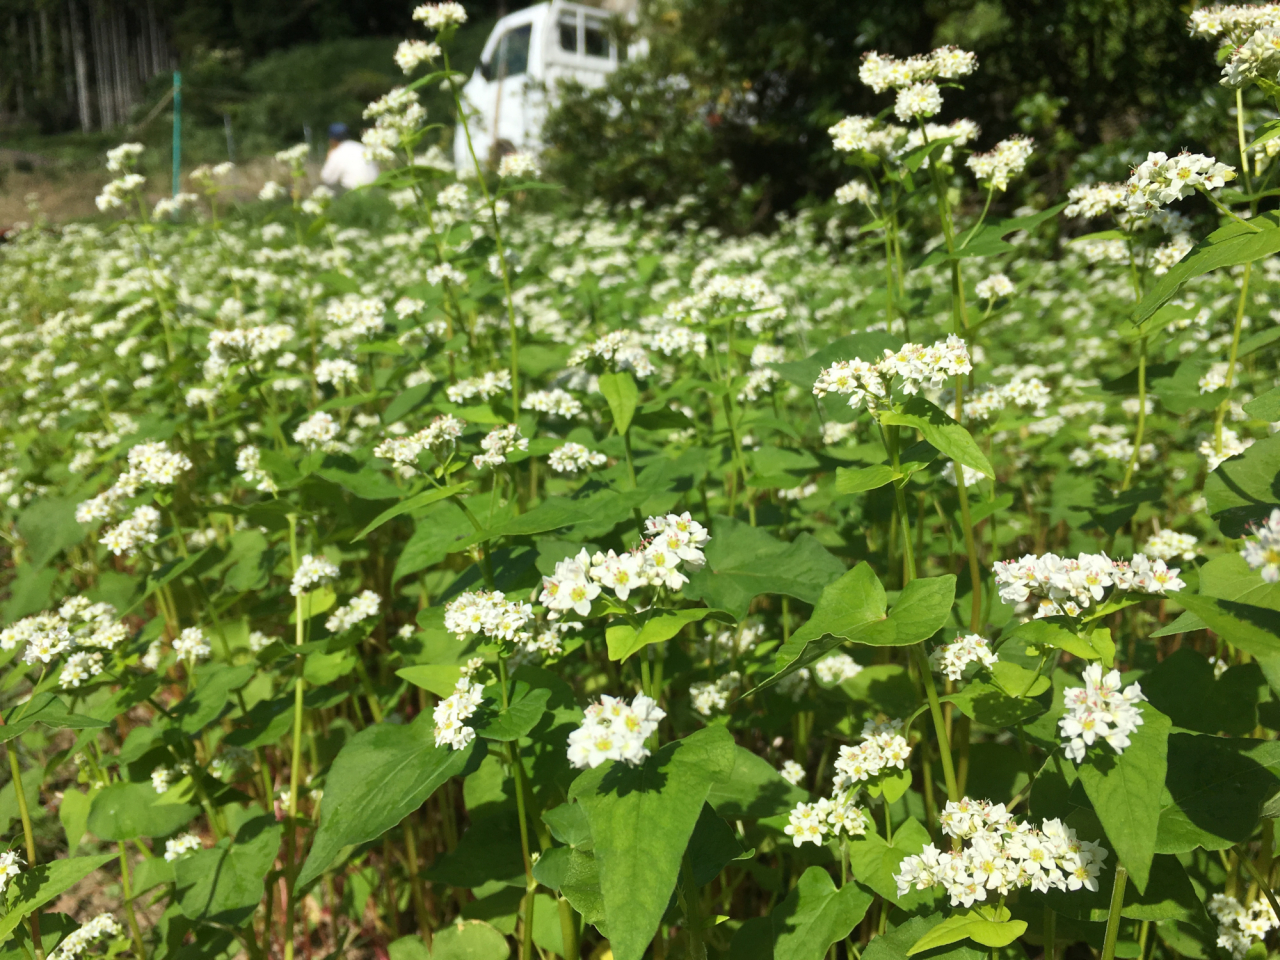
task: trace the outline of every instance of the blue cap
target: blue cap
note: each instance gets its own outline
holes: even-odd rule
[[[349,138],[349,127],[344,123],[336,122],[330,125],[328,129],[329,139],[342,141]]]

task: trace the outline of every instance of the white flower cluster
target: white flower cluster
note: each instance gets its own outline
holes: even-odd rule
[[[691,684],[689,690],[691,704],[696,712],[704,716],[710,716],[715,712],[726,708],[729,697],[741,682],[741,674],[737,671],[730,671],[714,681],[700,682]]]
[[[141,143],[131,142],[133,143],[124,143],[108,150],[106,154],[107,159],[106,168],[110,173],[124,173],[132,170],[136,163],[143,153],[145,148]]]
[[[68,656],[61,673],[59,681],[60,685],[63,689],[75,689],[103,672],[104,667],[103,654],[97,651],[79,651]]]
[[[189,832],[166,840],[164,858],[168,862],[173,862],[182,859],[202,849],[202,844],[198,835]]]
[[[991,190],[1007,191],[1010,178],[1020,173],[1025,167],[1033,152],[1033,142],[1031,138],[1019,135],[1001,141],[989,152],[971,154],[965,163],[980,182],[988,185]]]
[[[701,265],[693,275],[694,292],[686,297],[669,302],[664,309],[663,318],[673,322],[701,324],[708,321],[720,307],[727,306],[746,314],[745,323],[753,335],[760,336],[768,321],[780,320],[786,317],[786,309],[780,295],[758,276],[742,276],[714,273],[709,275]]]
[[[374,161],[392,161],[396,159],[396,149],[402,147],[425,122],[427,114],[415,90],[404,87],[397,87],[367,106],[363,115],[365,119],[374,119],[374,126],[365,128],[361,137],[366,157]]]
[[[483,684],[472,681],[469,675],[465,675],[457,682],[453,694],[438,703],[433,710],[435,745],[439,747],[447,744],[454,750],[462,749],[475,739],[475,731],[464,722],[470,718],[481,703],[483,692]]]
[[[329,302],[326,306],[326,318],[333,327],[323,338],[326,345],[338,349],[362,336],[371,336],[381,331],[385,324],[386,305],[381,299],[347,296]]]
[[[102,213],[125,207],[126,203],[135,198],[138,192],[146,184],[146,178],[139,174],[129,173],[106,184],[99,195],[95,199],[95,204]]]
[[[261,466],[261,452],[256,446],[246,445],[238,450],[236,466],[246,482],[261,492],[275,494],[278,490],[277,484]]]
[[[910,85],[899,89],[896,96],[894,108],[895,114],[900,120],[909,121],[919,118],[932,117],[942,110],[943,102],[941,92],[936,83],[928,81]]]
[[[1056,819],[1044,820],[1039,831],[1025,823],[1014,823],[1003,805],[965,799],[948,802],[940,819],[943,833],[970,843],[960,850],[940,851],[932,844],[926,845],[921,853],[903,859],[895,876],[899,897],[914,888],[921,891],[939,885],[949,894],[951,905],[969,908],[976,902],[986,901],[989,890],[1002,898],[1017,888],[1030,886],[1035,892],[1098,890],[1098,877],[1109,852],[1096,843],[1078,839],[1074,830]]]
[[[954,334],[929,346],[907,342],[896,352],[886,349],[883,358],[874,365],[859,358],[848,361],[840,361],[822,370],[813,387],[814,396],[822,397],[831,392],[849,396],[848,406],[856,410],[865,400],[872,409],[876,398],[887,398],[894,378],[898,378],[900,391],[906,395],[917,394],[923,384],[936,389],[955,377],[969,373],[972,366],[965,342]]]
[[[124,500],[134,496],[142,485],[169,486],[176,482],[179,474],[192,469],[192,461],[183,453],[170,451],[164,441],[140,443],[130,449],[127,456],[128,467],[110,488],[77,506],[75,518],[78,522],[87,524],[109,519]]]
[[[25,646],[23,658],[27,664],[47,664],[61,654],[72,651],[62,668],[59,681],[63,689],[74,689],[104,671],[103,651],[111,651],[128,637],[128,629],[118,621],[114,607],[106,603],[94,603],[84,597],[73,597],[63,603],[56,614],[44,613],[27,617],[0,631],[0,648],[6,651]]]
[[[1250,437],[1241,438],[1235,429],[1223,426],[1220,453],[1213,435],[1209,436],[1200,443],[1198,447],[1199,454],[1206,458],[1209,471],[1215,470],[1225,461],[1244,452],[1256,441]]]
[[[577,556],[557,562],[553,576],[544,576],[540,602],[547,606],[552,620],[571,610],[584,617],[590,614],[591,602],[600,594],[602,586],[611,589],[620,600],[627,601],[631,591],[646,586],[662,586],[676,591],[689,580],[678,568],[683,563],[695,568],[703,565],[705,558],[702,549],[710,538],[705,528],[687,513],[647,518],[645,526],[649,539],[638,549],[619,555],[612,550],[590,556],[584,548]]]
[[[98,542],[107,547],[116,556],[134,556],[143,545],[153,544],[157,542],[161,515],[157,509],[147,504],[136,506],[130,517],[105,532]]]
[[[479,469],[487,467],[494,468],[506,463],[509,455],[517,451],[528,451],[529,440],[521,435],[518,425],[513,423],[494,428],[480,442],[483,453],[472,456],[473,465]]]
[[[326,620],[326,628],[333,633],[342,633],[365,620],[378,615],[380,608],[380,599],[377,593],[371,590],[364,590],[346,605],[335,610]]]
[[[398,46],[394,56],[395,61],[405,75],[409,75],[422,64],[431,62],[443,55],[440,46],[434,42],[411,39],[402,41]]]
[[[1191,195],[1198,189],[1210,190],[1221,187],[1236,176],[1235,167],[1217,162],[1212,156],[1182,152],[1171,159],[1164,152],[1149,152],[1145,161],[1134,169],[1126,185],[1128,211],[1132,216],[1145,217],[1167,204]]]
[[[583,366],[591,359],[597,357],[609,363],[617,370],[629,369],[640,377],[651,377],[655,371],[646,351],[636,342],[637,338],[635,332],[619,330],[612,332],[593,342],[578,348],[568,359],[567,367]]]
[[[500,370],[487,372],[483,375],[460,380],[446,389],[446,395],[452,403],[463,403],[476,397],[485,401],[511,390],[511,377],[509,368]]]
[[[910,744],[901,734],[904,721],[896,719],[885,723],[877,723],[872,720],[866,721],[861,732],[863,742],[854,746],[846,745],[841,746],[834,766],[835,770],[834,787],[837,792],[857,791],[861,782],[872,780],[893,767],[902,771],[911,754]]]
[[[300,423],[293,433],[293,440],[313,450],[318,448],[327,449],[338,434],[338,424],[329,413],[322,411],[317,411]]]
[[[1218,924],[1217,945],[1230,953],[1234,960],[1243,960],[1251,947],[1256,943],[1263,941],[1269,932],[1280,927],[1280,920],[1266,899],[1261,896],[1246,907],[1235,898],[1221,893],[1211,895],[1207,908]]]
[[[25,866],[25,862],[16,850],[6,850],[0,853],[0,893],[4,892],[10,881],[17,877],[21,872],[20,867]]]
[[[238,327],[210,332],[208,343],[210,357],[203,363],[203,371],[207,380],[215,380],[230,372],[232,361],[251,364],[284,347],[294,336],[293,328],[285,324],[269,324],[252,327]]]
[[[420,5],[413,10],[413,19],[423,23],[429,29],[439,31],[454,25],[460,25],[467,22],[467,14],[463,4],[451,1]]]
[[[537,157],[529,152],[518,151],[505,154],[500,159],[497,172],[500,178],[536,178],[540,172],[540,165]]]
[[[864,54],[859,71],[860,81],[878,93],[882,93],[889,89],[901,88],[936,79],[958,79],[972,74],[977,68],[976,54],[953,46],[936,48],[929,54],[900,59],[873,51]]]
[[[568,442],[553,450],[548,456],[548,464],[555,473],[575,473],[595,467],[602,466],[608,461],[606,455],[592,450],[581,444],[574,442]]]
[[[991,650],[988,641],[980,635],[970,634],[938,647],[931,652],[929,659],[932,667],[954,682],[963,678],[965,668],[971,663],[978,663],[983,667],[989,669],[996,665],[998,658]]]
[[[345,383],[357,383],[359,376],[359,368],[351,361],[339,358],[321,360],[315,366],[313,373],[317,383],[331,383],[336,387],[340,386]]]
[[[1114,669],[1103,676],[1101,663],[1089,663],[1082,674],[1086,686],[1069,688],[1064,693],[1065,714],[1059,721],[1059,732],[1065,738],[1064,753],[1077,763],[1083,761],[1088,747],[1101,738],[1119,754],[1130,745],[1130,735],[1145,722],[1136,703],[1146,700],[1139,683],[1133,683],[1121,690],[1121,674]]]
[[[1259,570],[1264,582],[1273,583],[1280,581],[1280,509],[1274,509],[1268,518],[1253,527],[1250,539],[1246,540],[1242,554],[1250,569]]]
[[[817,662],[813,669],[820,682],[827,685],[838,684],[855,678],[864,668],[846,653],[835,653]]]
[[[1151,536],[1142,548],[1142,552],[1152,558],[1166,561],[1178,558],[1185,560],[1193,560],[1196,555],[1197,537],[1191,534],[1181,533],[1168,529],[1163,529]],[[1280,520],[1280,511],[1276,512]]]
[[[1167,567],[1164,560],[1151,558],[1144,554],[1135,554],[1130,562],[1114,561],[1105,555],[1080,553],[1075,560],[1050,553],[1038,557],[1028,554],[1017,560],[997,561],[993,567],[1000,596],[1006,603],[1023,604],[1035,597],[1035,618],[1060,615],[1077,616],[1095,602],[1102,600],[1106,589],[1114,585],[1120,590],[1156,594],[1184,589],[1185,585],[1177,576],[1181,569]]]
[[[834,196],[838,204],[845,205],[856,202],[869,207],[873,206],[873,196],[870,188],[863,180],[853,180],[837,188]]]
[[[486,638],[526,644],[531,637],[528,625],[533,621],[533,609],[529,603],[509,600],[500,592],[471,591],[460,595],[446,604],[444,626],[456,635],[459,641],[464,641],[468,635],[482,634]]]
[[[1124,184],[1103,182],[1099,183],[1080,184],[1070,188],[1068,192],[1068,204],[1063,212],[1063,216],[1091,218],[1102,216],[1121,209],[1126,205],[1127,190]]]
[[[337,566],[323,557],[314,555],[305,555],[299,563],[292,577],[290,588],[291,595],[298,597],[314,587],[329,583],[338,576],[339,570]]]
[[[182,630],[178,638],[173,641],[173,649],[179,660],[191,663],[208,658],[211,653],[211,648],[207,641],[203,632],[199,627],[190,627]]]
[[[1234,49],[1229,60],[1223,67],[1221,84],[1237,90],[1261,79],[1275,82],[1280,69],[1280,17],[1273,17],[1271,23],[1259,27],[1245,42]]]
[[[1204,38],[1219,39],[1225,44],[1237,46],[1245,42],[1256,29],[1280,22],[1280,3],[1262,3],[1260,4],[1212,5],[1198,8],[1191,13],[1188,25],[1192,35]]]
[[[116,938],[123,936],[123,928],[111,913],[101,913],[64,938],[48,956],[48,960],[73,960],[95,941],[108,937]]]
[[[581,415],[583,408],[581,403],[564,389],[557,388],[548,390],[539,390],[528,393],[521,401],[522,409],[546,413],[559,418],[570,419]]]
[[[383,441],[374,448],[374,457],[393,461],[399,469],[406,470],[411,474],[415,471],[419,457],[424,450],[442,453],[447,446],[455,444],[462,434],[466,425],[463,421],[449,414],[438,415],[427,427],[410,436],[391,437]]]
[[[153,768],[150,777],[154,791],[158,794],[166,793],[175,779],[179,779],[191,773],[193,768],[189,762],[183,761],[171,767],[162,765]]]
[[[782,832],[792,838],[793,846],[800,847],[805,841],[821,846],[829,832],[835,839],[843,835],[850,837],[865,836],[869,825],[869,819],[865,811],[854,803],[854,792],[837,792],[830,798],[821,798],[813,803],[799,803],[790,811],[788,824]]]
[[[1015,287],[1012,281],[1003,273],[994,273],[975,285],[975,294],[979,299],[992,300],[1013,295]]]
[[[582,725],[571,733],[568,740],[568,759],[575,768],[594,768],[609,760],[635,765],[643,762],[650,754],[646,741],[657,730],[658,724],[666,715],[654,700],[643,694],[638,694],[629,705],[624,699],[605,695],[587,707]]]
[[[799,785],[804,780],[806,773],[804,767],[795,760],[785,760],[780,770],[780,776],[787,782],[793,785]]]

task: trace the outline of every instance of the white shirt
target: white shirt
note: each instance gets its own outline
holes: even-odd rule
[[[379,176],[379,169],[376,163],[366,158],[363,145],[359,141],[346,140],[329,150],[326,161],[319,176],[323,183],[331,187],[339,187],[349,190],[372,183]]]

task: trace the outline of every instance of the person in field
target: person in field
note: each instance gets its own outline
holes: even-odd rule
[[[320,175],[321,181],[329,187],[349,190],[370,184],[376,180],[379,174],[379,165],[366,157],[363,145],[357,140],[351,138],[349,129],[345,123],[334,123],[329,126],[329,150]]]

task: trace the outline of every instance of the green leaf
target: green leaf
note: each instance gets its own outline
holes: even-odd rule
[[[930,401],[918,395],[908,398],[901,411],[887,411],[880,417],[882,424],[912,427],[919,430],[925,439],[943,455],[993,478],[994,472],[989,462],[967,429]]]
[[[1242,453],[1225,461],[1206,478],[1204,489],[1207,512],[1218,522],[1224,535],[1233,538],[1244,537],[1250,524],[1266,519],[1274,509],[1280,508],[1280,433],[1257,441]]]
[[[463,665],[427,664],[402,668],[396,671],[396,675],[419,687],[427,690],[441,698],[445,698],[451,695],[462,675]]]
[[[320,812],[320,826],[296,883],[301,887],[320,875],[345,846],[377,838],[419,807],[446,779],[463,773],[483,756],[484,744],[478,739],[462,750],[435,746],[432,714],[423,712],[410,724],[377,723],[354,735],[341,749],[328,772]]]
[[[1271,422],[1280,421],[1280,387],[1274,387],[1259,396],[1243,404],[1243,410],[1255,419]]]
[[[995,948],[1006,946],[1024,934],[1028,926],[1025,921],[1008,919],[1009,913],[1008,908],[1001,908],[999,913],[1004,919],[996,920],[987,918],[976,910],[955,913],[920,938],[907,952],[909,956],[965,939],[969,939],[986,947]]]
[[[1252,151],[1259,146],[1271,140],[1280,135],[1280,120],[1269,120],[1256,127],[1256,135],[1253,141],[1248,145],[1247,150]]]
[[[75,518],[77,498],[60,498],[42,497],[23,509],[16,522],[18,530],[27,545],[26,561],[34,568],[42,567],[66,548],[83,541],[90,528],[77,522]]]
[[[599,387],[609,406],[617,432],[621,434],[627,433],[636,409],[638,398],[638,388],[631,374],[625,371],[616,373],[607,373],[599,376]]]
[[[0,727],[0,742],[6,742],[25,733],[33,724],[40,723],[51,728],[93,729],[107,727],[109,723],[91,717],[70,713],[65,704],[54,693],[44,692],[35,695],[27,702],[11,707],[4,719],[4,726]]]
[[[738,620],[745,617],[754,598],[762,594],[784,594],[811,604],[817,601],[824,587],[844,572],[844,564],[807,532],[790,541],[780,540],[762,529],[728,517],[713,517],[712,538],[706,549],[706,562],[703,567],[689,573],[690,581],[683,589],[683,595],[692,600],[703,600],[710,607],[727,611]]]
[[[58,817],[63,828],[69,852],[74,853],[86,831],[89,812],[93,798],[100,788],[94,787],[87,793],[74,789],[67,789],[58,808]]]
[[[1090,660],[1102,658],[1102,652],[1086,637],[1081,637],[1054,619],[1046,618],[1030,620],[1014,628],[1009,635],[1009,639],[1017,638],[1023,644],[1033,646],[1058,648],[1082,659]],[[1104,663],[1110,669],[1112,663]]]
[[[1238,602],[1182,592],[1169,594],[1227,642],[1260,659],[1273,657],[1280,653],[1280,611]]]
[[[1256,828],[1265,804],[1280,791],[1280,742],[1175,733],[1169,736],[1167,798],[1160,813],[1157,849],[1159,853],[1182,854],[1201,846],[1208,850],[1222,850],[1248,840]]]
[[[1045,712],[1045,706],[1035,700],[1011,696],[991,684],[980,681],[970,681],[963,690],[940,698],[945,702],[955,703],[965,715],[985,725],[997,728],[1012,726],[1033,718]]]
[[[12,883],[12,890],[8,893],[9,903],[8,910],[0,920],[0,943],[6,942],[22,920],[72,887],[117,855],[113,853],[84,857],[54,860],[36,867],[24,869]]]
[[[264,881],[279,854],[283,827],[272,814],[249,819],[237,829],[234,839],[224,838],[211,848],[199,851],[174,863],[173,868],[180,911],[189,919],[238,926],[249,920],[264,895]]]
[[[1171,724],[1167,717],[1149,704],[1140,704],[1144,722],[1132,735],[1130,745],[1118,756],[1104,742],[1097,742],[1088,751],[1086,762],[1078,768],[1079,778],[1119,859],[1126,867],[1138,891],[1145,890],[1157,844],[1161,804],[1167,768],[1168,740]]]
[[[651,941],[674,890],[684,853],[712,784],[728,779],[734,764],[734,742],[727,730],[717,724],[661,748],[636,768],[613,762],[581,773],[570,787],[569,798],[583,804],[589,820],[612,950],[617,960],[640,960]]]
[[[720,818],[709,804],[704,804],[689,843],[688,852],[696,885],[704,886],[716,878],[727,864],[744,856],[744,850],[727,822]]]
[[[462,493],[471,485],[467,483],[455,484],[441,488],[432,488],[405,499],[381,513],[352,538],[352,541],[363,539],[371,532],[395,517],[421,509],[437,502]]]
[[[894,627],[892,645],[907,646],[928,639],[944,626],[950,617],[955,595],[956,576],[949,574],[941,576],[911,580],[901,592],[889,614],[889,620]],[[877,643],[878,637],[873,633],[870,638],[860,642]]]
[[[775,656],[775,674],[759,685],[757,689],[767,686],[818,659],[841,641],[860,638],[874,629],[887,636],[893,636],[893,628],[887,624],[886,598],[883,587],[869,564],[864,562],[857,565],[823,590],[808,621],[796,630]]]
[[[899,904],[896,881],[892,877],[898,872],[901,861],[909,855],[919,854],[925,845],[932,842],[927,830],[915,818],[909,818],[894,828],[893,844],[889,844],[879,835],[869,834],[863,839],[852,841],[849,845],[850,865],[859,882],[893,903]],[[900,899],[904,902],[928,898],[927,892],[912,891]]]
[[[929,915],[909,917],[900,925],[885,933],[871,939],[862,955],[862,960],[902,960],[909,950],[927,931],[944,921],[940,912]],[[947,949],[940,948],[927,954],[927,960],[989,960],[992,951],[973,946],[964,941]]]
[[[87,822],[88,830],[103,841],[124,841],[143,837],[163,837],[175,832],[184,826],[199,813],[199,807],[187,803],[171,804],[160,803],[164,795],[156,793],[150,782],[140,783],[118,782],[104,787],[92,800]]]
[[[188,735],[196,735],[219,717],[234,691],[242,687],[252,679],[258,669],[254,663],[235,666],[217,663],[202,664],[196,671],[196,687],[170,713],[178,720],[180,729]]]
[[[780,815],[792,809],[796,803],[808,800],[807,791],[788,783],[769,762],[742,746],[735,746],[734,763],[728,778],[712,785],[707,800],[719,815],[728,819],[757,819]]]
[[[897,479],[897,475],[891,466],[881,464],[862,468],[837,468],[835,487],[838,494],[852,494],[877,489]]]
[[[510,955],[510,950],[506,937],[492,925],[480,920],[459,920],[435,932],[430,956],[431,960],[506,960]]]
[[[688,624],[702,620],[714,611],[705,608],[663,609],[653,611],[648,615],[639,631],[625,624],[612,625],[606,633],[609,659],[621,661],[651,644],[663,642],[675,636]]]
[[[863,918],[874,899],[874,895],[852,880],[837,888],[827,870],[818,866],[810,866],[801,876],[796,885],[771,914],[775,957],[790,960],[823,960],[831,945],[844,939]]]
[[[1194,247],[1190,254],[1168,271],[1144,296],[1134,315],[1134,322],[1139,325],[1153,315],[1159,308],[1172,299],[1187,281],[1219,268],[1233,266],[1265,258],[1280,250],[1280,218],[1273,210],[1251,219],[1248,225],[1233,221],[1213,232]]]
[[[544,687],[531,688],[524,681],[517,681],[513,687],[508,706],[500,709],[491,721],[481,726],[478,722],[475,728],[478,736],[497,741],[513,741],[528,734],[537,724],[545,713],[552,691]],[[496,698],[499,689],[492,687],[492,695]]]

